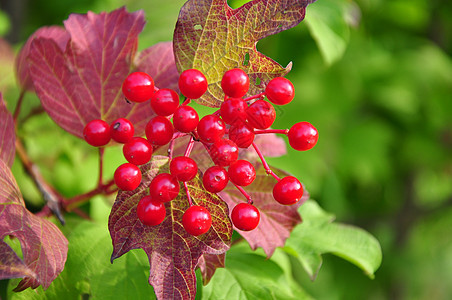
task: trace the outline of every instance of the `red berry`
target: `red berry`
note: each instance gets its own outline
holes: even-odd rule
[[[227,171],[222,167],[218,166],[212,166],[205,171],[203,177],[203,184],[206,190],[212,193],[217,193],[223,190],[226,186],[228,184],[229,178]]]
[[[144,225],[151,226],[155,226],[161,224],[165,218],[166,213],[165,207],[163,203],[157,200],[152,199],[152,197],[148,196],[144,196],[139,202],[137,206],[137,215],[139,219]]]
[[[254,229],[258,226],[260,219],[260,214],[258,209],[254,206],[250,204],[246,203],[238,203],[233,209],[231,214],[231,218],[234,225],[237,229],[245,231],[249,231]]]
[[[123,93],[126,98],[127,99],[133,102],[142,102],[146,101],[150,99],[154,93],[154,82],[151,76],[143,72],[135,72],[130,74],[129,74],[123,83],[122,88]]]
[[[123,154],[127,161],[133,164],[137,165],[141,165],[145,164],[149,162],[151,158],[153,149],[149,141],[143,138],[139,137],[135,137],[123,146]]]
[[[308,122],[300,122],[293,125],[290,129],[288,133],[289,144],[296,150],[301,151],[305,151],[310,149],[314,147],[318,140],[318,131],[313,125]]]
[[[265,94],[269,101],[275,104],[280,105],[284,105],[290,103],[293,99],[295,95],[294,87],[292,83],[287,79],[282,77],[278,77],[271,80],[267,85],[265,90]]]
[[[296,203],[300,200],[303,195],[303,187],[299,180],[292,176],[288,176],[283,178],[279,181],[275,185],[273,189],[273,196],[275,200],[281,204],[286,205],[291,205]]]
[[[153,199],[163,202],[167,202],[172,200],[178,196],[179,192],[179,183],[175,177],[167,173],[161,173],[154,177],[155,178],[151,181],[150,188],[150,194]]]
[[[156,92],[155,92],[150,101],[150,105],[155,113],[160,116],[168,116],[174,113],[179,105],[179,96],[174,90],[170,89],[160,89]]]
[[[221,139],[224,135],[226,130],[226,126],[224,122],[216,115],[205,115],[199,122],[197,127],[197,131],[201,140],[209,143],[213,143]]]
[[[253,143],[255,135],[254,130],[249,124],[240,122],[237,122],[230,126],[229,131],[229,139],[236,143],[236,145],[240,148],[247,148]]]
[[[118,119],[112,122],[110,126],[110,130],[112,139],[117,142],[120,143],[126,143],[130,141],[133,137],[134,135],[134,127],[132,123],[127,119],[123,118],[118,118]]]
[[[212,223],[212,219],[210,214],[208,210],[201,206],[190,206],[187,210],[183,215],[182,222],[184,229],[190,234],[194,236],[198,236],[203,234],[207,232],[210,228]]]
[[[246,110],[248,107],[247,103],[243,99],[239,98],[229,98],[221,104],[220,111],[221,116],[225,123],[229,124],[233,124],[238,121],[245,122],[247,117]]]
[[[232,163],[237,160],[238,156],[238,147],[234,142],[229,139],[222,139],[215,142],[209,150],[209,153],[213,161],[216,165],[223,166],[228,166]]]
[[[156,116],[150,120],[147,124],[145,129],[145,133],[147,138],[151,144],[156,145],[164,145],[170,142],[172,138],[174,131],[172,123],[166,118],[162,116]]]
[[[105,121],[98,119],[90,121],[84,128],[83,133],[86,142],[89,144],[96,147],[104,146],[109,143],[111,138],[110,127]]]
[[[129,163],[124,163],[117,168],[114,174],[114,180],[119,189],[126,191],[131,191],[135,189],[141,184],[142,174],[140,170],[136,165]]]
[[[207,90],[208,85],[207,80],[203,73],[196,69],[188,69],[181,73],[178,81],[178,85],[181,92],[184,96],[190,99],[197,99],[201,97]]]
[[[199,118],[198,114],[195,109],[191,107],[186,105],[183,105],[178,107],[174,113],[173,118],[173,124],[175,129],[181,132],[188,133],[196,129],[197,126],[199,122]]]
[[[252,127],[259,129],[266,129],[272,125],[276,117],[276,112],[272,105],[268,102],[264,100],[258,100],[252,104],[248,107],[246,112],[248,121]]]
[[[240,186],[246,186],[252,183],[256,177],[256,174],[255,169],[251,163],[245,160],[237,160],[237,161],[231,164],[228,170],[228,174],[230,181]]]
[[[197,174],[198,170],[198,168],[196,162],[192,159],[188,157],[184,156],[179,156],[173,158],[170,163],[170,173],[180,181],[184,182],[192,180]]]
[[[248,91],[249,87],[249,78],[247,74],[242,70],[237,68],[229,70],[224,74],[221,82],[221,86],[225,94],[230,97],[237,98],[243,97]]]

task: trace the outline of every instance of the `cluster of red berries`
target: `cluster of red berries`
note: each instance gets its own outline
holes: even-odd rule
[[[94,120],[88,123],[84,130],[85,140],[91,145],[100,147],[108,144],[110,139],[123,144],[123,153],[128,162],[118,167],[114,175],[115,184],[122,190],[129,191],[136,189],[140,184],[142,175],[138,165],[146,164],[150,161],[154,147],[158,147],[169,143],[169,173],[159,173],[150,183],[149,194],[140,200],[137,207],[138,218],[145,225],[154,226],[160,224],[167,217],[164,203],[172,200],[178,196],[181,182],[185,188],[190,208],[183,214],[182,223],[186,231],[192,235],[197,236],[205,233],[210,229],[212,221],[209,211],[205,207],[192,204],[187,185],[198,173],[198,167],[195,161],[189,157],[195,141],[202,143],[215,164],[204,172],[202,179],[205,189],[212,193],[219,193],[230,181],[248,200],[237,205],[232,209],[231,218],[236,228],[246,231],[255,229],[259,223],[260,215],[251,198],[242,187],[250,185],[256,177],[255,168],[249,161],[238,159],[239,148],[253,147],[261,159],[268,174],[273,176],[277,181],[273,189],[274,199],[281,204],[290,205],[299,201],[303,194],[303,186],[297,178],[290,176],[279,178],[269,167],[254,141],[255,134],[274,133],[287,134],[291,147],[300,151],[311,149],[318,141],[318,132],[309,122],[300,122],[285,130],[268,129],[273,123],[277,114],[271,103],[278,105],[285,105],[292,101],[295,95],[292,83],[287,79],[280,77],[272,79],[267,85],[264,92],[247,98],[243,98],[249,89],[249,77],[242,69],[231,69],[224,74],[221,83],[225,98],[219,110],[200,119],[195,109],[188,105],[192,99],[198,99],[207,91],[208,83],[203,73],[195,69],[190,69],[182,72],[179,78],[179,89],[187,99],[180,105],[179,96],[174,90],[156,88],[151,76],[142,72],[131,73],[124,81],[122,91],[128,101],[137,102],[149,101],[156,116],[149,120],[145,129],[146,138],[134,137],[134,128],[131,122],[123,118],[116,120],[110,125],[101,120]],[[172,157],[172,145],[174,138],[189,134],[191,138],[183,156]],[[265,96],[270,102],[264,100]]]

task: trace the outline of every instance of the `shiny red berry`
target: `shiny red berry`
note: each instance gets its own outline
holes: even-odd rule
[[[268,102],[264,100],[258,100],[252,104],[248,107],[246,112],[247,114],[247,119],[250,125],[255,128],[260,129],[266,129],[272,125],[276,117],[276,113],[274,107]]]
[[[230,126],[229,131],[229,139],[236,143],[236,145],[240,148],[247,148],[253,143],[255,135],[254,130],[249,124],[240,122],[237,122]]]
[[[249,78],[247,74],[243,70],[235,68],[227,71],[224,74],[221,82],[221,86],[225,94],[230,97],[237,98],[243,97],[248,91],[250,82],[249,83]]]
[[[156,116],[149,121],[146,126],[145,131],[146,136],[150,143],[154,145],[164,145],[170,142],[172,138],[174,131],[172,123],[165,117],[161,116]]]
[[[144,225],[151,226],[155,226],[161,224],[165,218],[166,212],[164,204],[158,200],[154,200],[151,196],[144,196],[139,202],[137,206],[137,214],[138,218]]]
[[[318,140],[318,131],[313,125],[308,122],[300,122],[293,125],[290,129],[288,133],[289,144],[296,150],[301,151],[305,151],[310,149],[314,147]]]
[[[186,105],[182,105],[177,108],[173,115],[173,124],[175,129],[181,132],[188,133],[194,130],[195,130],[198,125],[199,121],[199,117],[198,114],[195,109],[191,107]]]
[[[98,147],[104,146],[110,142],[111,138],[110,126],[105,121],[98,119],[90,121],[84,128],[83,133],[85,139],[87,143],[93,146]]]
[[[205,115],[199,122],[197,127],[197,131],[201,140],[208,143],[213,143],[221,139],[224,135],[226,130],[226,126],[224,122],[221,118],[216,115]]]
[[[137,165],[141,165],[145,164],[149,162],[151,158],[153,149],[151,145],[148,140],[140,137],[135,137],[123,146],[123,154],[127,161],[133,164]]]
[[[208,210],[202,206],[190,206],[187,210],[183,215],[182,222],[184,229],[190,234],[194,236],[198,236],[208,232],[210,228],[212,223],[212,219],[210,214]]]
[[[267,85],[265,90],[265,94],[269,101],[275,104],[280,105],[284,105],[290,103],[293,99],[295,95],[294,87],[292,83],[287,79],[282,77],[278,77],[271,80]]]
[[[238,150],[239,150],[237,146],[234,142],[229,139],[222,139],[217,141],[213,144],[209,150],[209,153],[213,161],[216,165],[223,166],[228,166],[232,163],[237,160],[238,156]]]
[[[119,189],[126,191],[131,191],[135,189],[141,184],[142,174],[140,170],[136,165],[130,163],[126,163],[119,166],[116,170],[114,174],[114,180]]]
[[[248,107],[247,103],[243,99],[239,98],[229,98],[221,104],[220,111],[221,116],[224,122],[228,124],[233,124],[237,122],[245,122],[247,117],[246,110]]]
[[[218,166],[212,166],[205,171],[203,175],[203,184],[206,190],[212,193],[217,193],[223,190],[226,186],[228,184],[229,178],[227,171],[222,167]]]
[[[246,203],[238,203],[233,209],[231,214],[231,218],[234,225],[237,229],[245,231],[249,231],[254,229],[258,226],[260,219],[260,214],[258,209],[254,206],[250,204]]]
[[[150,101],[150,105],[155,113],[160,116],[168,116],[174,113],[177,108],[178,108],[179,104],[179,96],[174,90],[170,89],[160,89],[155,92]]]
[[[184,96],[190,99],[197,99],[201,97],[207,90],[208,85],[207,80],[203,73],[196,69],[188,69],[181,73],[178,81],[178,85],[181,92]]]
[[[135,102],[142,102],[146,101],[150,99],[154,93],[154,82],[151,76],[146,73],[142,72],[133,72],[127,76],[123,83],[122,88],[123,93],[126,98],[130,101]]]
[[[118,119],[112,122],[110,126],[110,130],[112,139],[117,142],[120,143],[126,143],[130,141],[133,137],[134,135],[134,127],[132,123],[127,119],[123,118],[118,118]]]
[[[292,176],[287,176],[278,181],[275,185],[273,189],[273,196],[275,200],[281,204],[286,205],[291,205],[296,203],[300,200],[303,195],[303,187],[299,180]]]
[[[163,202],[167,202],[172,200],[178,196],[180,188],[177,179],[173,176],[167,173],[161,173],[154,177],[150,184],[150,194],[153,199]]]
[[[197,174],[198,170],[198,166],[194,160],[188,157],[184,156],[179,156],[173,158],[170,163],[170,173],[180,181],[184,182],[192,180]]]
[[[232,163],[228,169],[228,174],[230,181],[240,186],[245,186],[249,185],[253,182],[256,177],[256,174],[255,169],[251,163],[245,160],[238,160],[233,163]]]

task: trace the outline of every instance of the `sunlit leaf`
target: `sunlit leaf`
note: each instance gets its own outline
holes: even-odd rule
[[[236,67],[241,68],[249,75],[251,84],[249,93],[255,94],[263,91],[266,83],[272,78],[285,75],[290,71],[292,64],[290,63],[284,68],[272,59],[257,51],[256,45],[259,40],[295,26],[303,20],[306,6],[315,0],[255,0],[235,9],[229,7],[226,0],[193,0],[187,2],[181,10],[174,34],[174,48],[176,64],[179,71],[192,68],[199,69],[205,74],[209,83],[208,92],[197,101],[201,104],[214,107],[219,107],[224,97],[221,87],[221,79],[225,71]]]

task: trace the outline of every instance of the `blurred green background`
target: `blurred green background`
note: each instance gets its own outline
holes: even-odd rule
[[[377,237],[383,248],[383,263],[374,280],[369,279],[356,267],[332,255],[327,255],[316,280],[312,283],[302,269],[293,271],[295,276],[312,296],[321,299],[451,299],[452,293],[452,161],[452,2],[444,0],[319,0],[308,7],[306,20],[294,28],[263,40],[258,45],[259,50],[284,65],[293,60],[293,69],[288,76],[296,88],[296,98],[294,102],[277,110],[278,116],[275,128],[287,128],[297,121],[309,121],[317,127],[320,137],[318,144],[313,150],[303,153],[289,150],[288,156],[269,160],[272,164],[296,175],[305,183],[312,197],[327,211],[335,214],[338,221],[363,227]],[[62,0],[58,1],[36,0],[1,1],[0,35],[9,41],[15,51],[40,26],[62,23],[72,12],[107,11],[126,5],[130,11],[144,9],[148,23],[140,38],[139,48],[143,49],[157,42],[171,39],[179,9],[185,1],[106,0]],[[48,169],[44,175],[67,196],[83,192],[95,185],[94,175],[86,176],[97,172],[96,152],[54,126],[44,114],[30,119],[19,133],[27,137],[27,145],[33,158]],[[0,47],[0,88],[12,110],[18,94],[14,81],[10,49],[2,43]],[[14,170],[25,198],[32,209],[42,204],[39,195],[16,162]],[[114,161],[114,165],[107,165],[106,175],[123,162],[118,149],[107,151],[107,160]],[[25,109],[30,111],[39,101],[31,94],[25,97],[29,104]],[[60,139],[58,145],[48,138],[49,134]],[[229,1],[236,6],[248,1]]]

